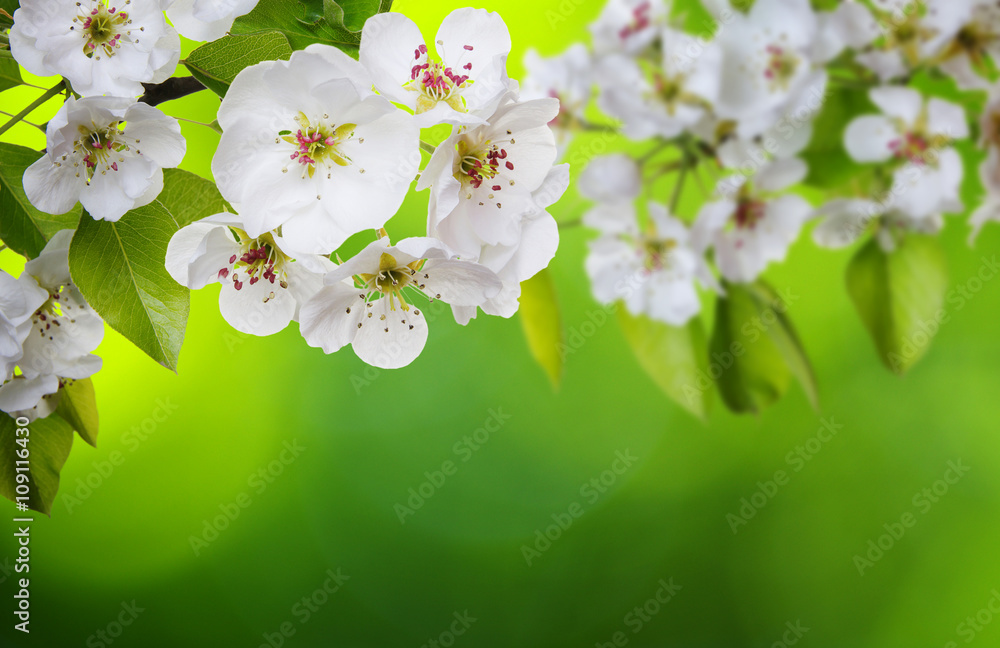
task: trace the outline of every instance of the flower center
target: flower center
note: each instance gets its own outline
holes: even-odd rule
[[[236,230],[240,240],[240,252],[231,256],[228,265],[219,270],[218,277],[224,280],[231,276],[233,288],[239,292],[247,282],[252,286],[263,280],[282,289],[288,289],[287,265],[293,261],[278,248],[271,233],[267,233],[257,238],[251,238],[243,230]],[[271,291],[263,300],[265,304],[276,297],[275,292]]]
[[[70,31],[77,31],[75,23],[80,23],[84,43],[83,50],[85,55],[99,59],[102,51],[106,56],[110,57],[114,55],[116,49],[120,46],[122,37],[129,35],[128,25],[132,22],[126,10],[118,11],[116,7],[110,7],[103,1],[97,3],[89,12],[84,9],[81,2],[76,4],[83,12],[74,18],[74,23]],[[130,0],[126,0],[125,5],[129,4]]]
[[[454,110],[461,112],[468,112],[461,92],[475,82],[467,74],[456,72],[442,62],[430,61],[426,45],[422,44],[415,50],[414,64],[411,69],[411,80],[404,84],[404,88],[419,93],[416,105],[416,113],[421,114],[429,111],[436,107],[439,102],[445,102]],[[472,70],[472,62],[466,64],[461,68],[467,72]],[[470,52],[474,49],[471,45],[465,45],[465,50]]]
[[[425,260],[415,261],[407,265],[400,266],[395,258],[387,253],[381,253],[378,272],[374,274],[363,273],[356,276],[356,280],[368,291],[380,293],[380,297],[388,296],[390,303],[390,310],[396,310],[397,300],[401,310],[407,311],[411,308],[404,296],[403,290],[410,287],[422,292],[426,285],[420,283],[417,274]],[[429,277],[425,273],[424,278]]]
[[[669,253],[677,247],[677,242],[672,239],[663,240],[652,238],[643,238],[640,243],[639,253],[644,259],[643,263],[646,271],[659,271],[669,267]]]
[[[981,70],[988,70],[989,50],[1000,38],[1000,34],[993,30],[990,23],[977,21],[966,25],[958,33],[952,42],[941,56],[944,61],[963,54],[968,56],[973,66]]]
[[[506,149],[488,140],[478,145],[462,138],[457,145],[457,162],[454,176],[465,186],[478,190],[485,185],[490,192],[486,198],[492,202],[497,198],[496,194],[502,191],[504,181],[511,187],[515,184],[515,180],[502,178],[505,171],[513,171],[515,167]],[[473,192],[467,188],[466,199],[473,199]],[[496,201],[497,208],[502,208],[501,203]],[[509,141],[513,144],[515,140],[513,138]]]
[[[630,37],[650,27],[652,23],[651,13],[652,7],[651,2],[644,2],[634,8],[632,12],[632,19],[627,25],[620,30],[619,34],[620,40],[625,41]]]
[[[325,120],[313,125],[305,114],[300,112],[295,119],[298,127],[294,135],[289,131],[279,132],[279,138],[295,146],[295,150],[289,158],[296,161],[303,167],[302,178],[314,177],[317,167],[323,166],[329,169],[333,166],[349,166],[353,161],[341,152],[340,146],[353,137],[356,124],[349,123],[338,126],[326,124],[327,115],[323,115]]]
[[[95,174],[99,172],[104,176],[109,170],[118,172],[118,163],[126,160],[122,154],[132,150],[124,134],[121,122],[114,122],[103,128],[95,128],[91,129],[81,125],[79,129],[81,136],[74,144],[74,152],[80,161],[74,162],[74,166],[79,167],[83,162],[87,185],[91,182]],[[61,161],[56,163],[59,167],[68,157],[63,156]],[[79,168],[76,177],[81,177]],[[139,154],[138,150],[134,151]]]
[[[787,89],[789,83],[798,69],[800,61],[798,56],[782,47],[775,45],[769,45],[766,49],[768,56],[767,64],[764,70],[764,75],[773,88]]]
[[[738,229],[753,229],[764,217],[766,213],[766,202],[747,196],[738,199],[736,210],[733,215],[733,222]]]

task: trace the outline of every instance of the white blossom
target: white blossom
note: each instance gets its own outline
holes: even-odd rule
[[[308,344],[331,354],[350,343],[360,359],[376,367],[393,369],[406,366],[418,357],[426,342],[428,332],[426,319],[413,299],[421,295],[453,305],[475,307],[498,294],[502,286],[501,280],[490,270],[478,264],[460,260],[438,240],[427,238],[409,238],[392,246],[385,237],[372,243],[357,255],[326,275],[325,286],[302,309],[299,328]]]
[[[234,81],[219,110],[218,119],[224,131],[211,167],[221,192],[240,213],[249,236],[256,237],[282,226],[282,235],[291,249],[305,253],[330,254],[350,236],[366,229],[379,229],[398,210],[420,165],[419,133],[413,119],[373,92],[371,79],[363,67],[338,49],[323,45],[313,45],[294,53],[289,61],[269,61],[243,69]]]
[[[30,72],[39,76],[61,75],[71,83],[74,91],[83,96],[106,94],[121,97],[135,97],[144,93],[141,83],[161,83],[173,74],[180,56],[180,40],[175,30],[166,24],[163,12],[170,0],[124,0],[120,4],[103,0],[23,0],[14,15],[14,24],[10,33],[10,47],[14,58]]]
[[[71,97],[47,126],[47,152],[26,170],[23,181],[25,191],[32,204],[42,211],[53,214],[66,213],[79,201],[91,216],[99,220],[117,221],[129,210],[149,204],[158,196],[163,187],[163,168],[177,167],[185,156],[186,144],[177,121],[151,106],[128,99],[109,97],[91,97],[78,100]]]

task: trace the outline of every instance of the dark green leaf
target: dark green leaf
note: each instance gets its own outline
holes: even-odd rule
[[[0,142],[0,239],[14,251],[30,258],[36,257],[51,237],[60,230],[75,228],[80,219],[80,207],[76,206],[73,211],[60,215],[50,215],[39,211],[30,204],[23,189],[22,180],[25,169],[41,157],[41,153],[28,148]]]
[[[155,202],[150,205],[130,211],[117,223],[93,220],[85,213],[70,246],[69,260],[72,277],[89,303],[107,323],[159,363],[175,371],[189,313],[189,291],[171,278],[165,268],[165,252],[171,236],[178,230],[177,223],[163,206]]]
[[[945,256],[936,237],[906,236],[893,253],[886,253],[874,238],[862,248],[852,260],[847,271],[847,288],[862,320],[873,340],[883,363],[897,374],[904,374],[926,353],[946,314],[943,307],[948,283]]]
[[[94,387],[91,378],[77,380],[67,385],[61,390],[59,405],[56,412],[79,434],[81,438],[91,446],[96,447],[99,424],[99,418]]]
[[[0,53],[0,92],[21,85],[23,82],[17,62],[13,59],[8,50],[2,50]]]
[[[711,340],[712,368],[723,400],[729,409],[738,413],[756,413],[776,402],[787,390],[790,383],[791,373],[777,344],[763,327],[761,304],[754,294],[744,285],[726,284],[727,295],[717,299],[715,329]]]
[[[641,366],[666,395],[700,419],[705,420],[710,409],[713,384],[708,372],[706,335],[701,320],[696,318],[684,327],[673,327],[644,316],[632,316],[622,304],[619,308],[619,317],[624,334]]]
[[[164,206],[180,227],[213,215],[224,212],[234,213],[233,208],[226,202],[213,182],[186,171],[178,169],[166,169],[164,173],[164,188],[157,199],[160,204]]]
[[[184,62],[193,75],[211,90],[220,96],[224,96],[235,78],[245,68],[264,61],[281,59],[286,60],[290,57],[292,50],[285,36],[275,30],[251,35],[237,36],[227,36],[199,47],[188,56]]]
[[[548,270],[543,270],[532,278],[522,283],[519,312],[522,325],[532,355],[547,374],[554,389],[558,388],[563,377],[564,359],[560,349],[564,342],[564,336],[559,305],[554,282]]]
[[[18,436],[16,430],[21,429],[11,417],[0,412],[0,493],[9,500],[17,502],[18,475],[16,462],[23,459],[16,453],[22,450],[22,445],[17,443],[17,439],[27,439],[26,445],[28,460],[27,483],[28,490],[26,504],[31,509],[50,516],[53,501],[58,491],[61,471],[70,453],[73,437],[72,427],[56,414],[35,421],[26,426],[29,431],[26,436]]]
[[[793,376],[799,381],[813,407],[818,409],[819,405],[818,386],[815,373],[793,324],[787,313],[789,304],[765,282],[760,281],[746,287],[755,297],[762,314],[768,313],[768,317],[761,322],[767,326],[768,333],[780,352]],[[776,320],[775,325],[769,324],[771,312]]]
[[[231,31],[233,35],[252,34],[273,31],[281,32],[287,39],[293,50],[301,50],[314,43],[321,43],[337,47],[357,58],[360,42],[360,30],[370,16],[382,11],[387,11],[391,6],[391,0],[343,0],[339,3],[332,0],[260,0],[255,9],[248,14],[237,19]]]

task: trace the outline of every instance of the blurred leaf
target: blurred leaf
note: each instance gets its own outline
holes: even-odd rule
[[[14,12],[19,8],[19,0],[0,0],[0,9],[4,10],[12,16]]]
[[[333,0],[260,0],[254,10],[236,20],[230,33],[235,35],[277,31],[284,35],[293,50],[301,50],[314,43],[321,43],[337,47],[356,58],[360,44],[360,31],[366,20],[376,13],[388,11],[391,7],[391,0],[342,0],[338,3]]]
[[[636,317],[630,314],[624,305],[619,305],[619,318],[624,334],[641,366],[666,395],[701,420],[705,420],[709,412],[713,384],[708,372],[707,353],[707,343],[703,325],[697,317],[684,327],[674,327],[643,316]]]
[[[287,60],[292,52],[287,39],[278,31],[269,31],[252,35],[236,36],[227,36],[199,47],[185,59],[184,63],[195,77],[211,90],[220,96],[224,96],[235,78],[245,68],[264,61],[275,60]]]
[[[215,183],[189,172],[178,169],[165,169],[164,174],[164,188],[156,200],[166,208],[180,228],[188,224],[219,213],[234,211],[221,195]]]
[[[791,373],[801,384],[813,408],[819,409],[818,386],[814,370],[787,312],[789,304],[764,281],[759,281],[746,287],[754,296],[762,313],[772,311],[777,321],[775,325],[768,325],[768,333],[778,349]],[[767,324],[766,320],[761,323]]]
[[[848,124],[857,117],[867,113],[878,112],[871,102],[866,90],[848,89],[830,85],[824,98],[824,104],[814,124],[814,132],[811,142],[801,156],[808,164],[810,172],[804,184],[826,189],[840,187],[853,180],[858,180],[859,174],[869,173],[868,169],[853,161],[847,153],[844,144],[844,137]]]
[[[155,203],[130,211],[117,223],[94,220],[85,214],[70,246],[69,259],[71,275],[88,302],[109,325],[162,365],[175,371],[189,313],[189,291],[171,278],[165,268],[165,252],[171,236],[179,229],[177,223],[163,206]]]
[[[738,413],[757,413],[779,400],[787,390],[790,383],[791,372],[780,349],[768,331],[780,324],[765,325],[761,318],[763,309],[756,295],[746,285],[726,284],[727,296],[717,298],[715,328],[710,345],[712,374],[716,379],[723,400],[729,409]]]
[[[81,208],[77,205],[74,210],[62,215],[50,215],[37,210],[28,200],[23,188],[22,179],[25,169],[44,155],[28,148],[0,142],[0,239],[14,251],[30,258],[36,257],[51,237],[60,230],[75,228],[80,219]]]
[[[26,427],[30,432],[25,436],[17,436],[16,431],[19,427],[13,418],[0,412],[0,493],[9,500],[17,502],[17,461],[23,460],[16,452],[27,448],[29,469],[26,473],[28,481],[28,507],[34,510],[50,516],[53,501],[58,491],[61,471],[69,455],[73,440],[73,431],[71,426],[56,414],[32,422]],[[22,443],[17,443],[18,439],[27,439]]]
[[[912,235],[904,238],[893,253],[886,253],[874,238],[853,257],[847,269],[847,289],[864,324],[870,333],[883,363],[891,370],[900,375],[909,370],[926,352],[941,323],[948,279],[945,256],[937,239],[933,237]]]
[[[562,380],[564,369],[564,359],[560,349],[564,342],[564,333],[555,285],[549,272],[546,268],[530,279],[522,283],[519,312],[522,325],[529,347],[534,358],[546,372],[554,389],[558,388]]]
[[[23,82],[17,62],[13,59],[9,50],[0,50],[0,92],[21,85]]]
[[[76,380],[61,389],[59,405],[56,411],[80,436],[85,442],[96,448],[99,423],[99,418],[94,387],[91,378]]]

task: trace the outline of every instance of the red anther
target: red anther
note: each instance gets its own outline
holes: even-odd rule
[[[469,51],[473,51],[473,46],[469,45],[465,45],[464,48],[465,50]]]
[[[236,259],[239,258],[235,254],[231,256],[229,262],[231,264],[235,263]]]
[[[494,185],[492,188],[493,191],[499,191],[503,188],[499,185]]]
[[[507,161],[506,164],[506,168],[509,170],[514,170],[514,166],[512,162],[511,161]]]
[[[463,68],[467,70],[471,70],[472,68],[472,63],[470,62],[463,66]]]

